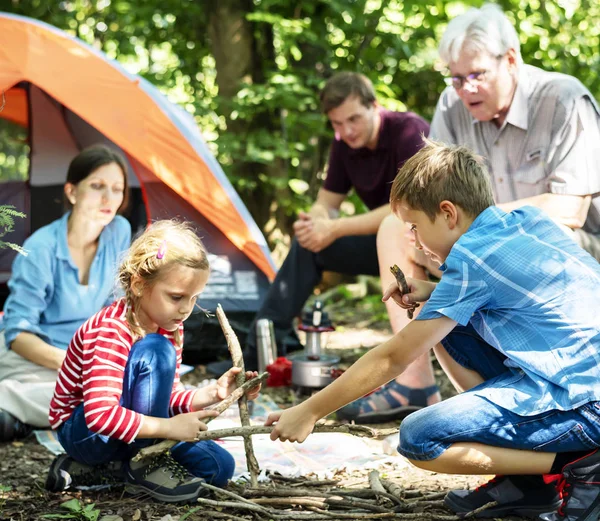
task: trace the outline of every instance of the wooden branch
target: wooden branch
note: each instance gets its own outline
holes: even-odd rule
[[[379,473],[377,470],[373,470],[369,473],[368,478],[370,488],[379,494],[386,494],[386,491],[381,482],[379,477]]]
[[[226,410],[243,396],[245,395],[247,391],[263,383],[268,379],[269,374],[268,372],[264,372],[255,377],[246,381],[239,387],[234,390],[228,397],[221,401],[205,408],[205,410],[216,410],[220,414]],[[207,418],[206,423],[215,418]]]
[[[405,276],[401,269],[395,264],[389,268],[391,272],[395,277],[400,290],[401,288],[402,295],[410,293],[409,287],[406,280]],[[409,319],[413,319],[415,309],[420,305],[418,303],[414,303],[412,307],[407,310],[407,315]]]
[[[404,502],[405,495],[405,491],[403,487],[389,480],[382,479],[381,482],[386,491],[397,499],[400,503]]]
[[[215,410],[220,414],[226,410],[237,400],[242,396],[250,389],[264,382],[268,377],[269,373],[265,372],[258,376],[245,382],[242,386],[236,389],[226,398],[220,402],[207,407],[206,410]],[[131,459],[134,461],[138,461],[149,456],[166,451],[179,442],[174,440],[163,440],[163,441],[142,449]],[[203,423],[208,424],[214,417],[205,418]]]
[[[472,518],[470,517],[475,517],[481,512],[482,512],[487,509],[490,508],[494,507],[498,505],[498,501],[493,501],[488,503],[487,503],[476,509],[464,515],[463,519]]]
[[[233,362],[233,366],[241,369],[240,373],[236,375],[236,381],[239,388],[246,381],[245,370],[245,366],[241,347],[235,333],[231,327],[225,314],[220,304],[218,304],[216,312],[219,322],[224,333]],[[258,487],[258,477],[260,470],[253,448],[252,439],[247,434],[244,438],[244,446],[246,457],[248,470],[250,474],[251,486]],[[250,426],[250,417],[247,402],[247,398],[244,394],[239,400],[239,412],[242,427]]]
[[[377,430],[361,425],[341,424],[343,425],[316,425],[312,433],[330,433],[334,432],[341,433],[345,433],[360,437],[375,437],[384,436],[398,432],[398,429],[387,429]],[[247,437],[259,434],[270,434],[275,426],[252,425],[245,427],[235,427],[202,432],[198,434],[198,440],[212,440],[222,438],[237,436],[242,436]],[[251,488],[257,488],[253,484]]]

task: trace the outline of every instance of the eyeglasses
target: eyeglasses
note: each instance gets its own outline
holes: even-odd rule
[[[464,84],[467,83],[473,87],[477,87],[481,85],[485,82],[486,74],[490,71],[486,70],[482,70],[480,71],[476,71],[464,76],[457,75],[449,77],[445,77],[444,80],[446,84],[453,87],[457,90],[463,88]]]
[[[483,84],[486,80],[486,76],[490,71],[490,69],[483,69],[481,70],[472,72],[465,76],[456,75],[447,77],[444,78],[446,84],[453,87],[457,90],[463,88],[465,83],[467,83],[473,87],[477,87]],[[498,64],[507,53],[494,56]]]

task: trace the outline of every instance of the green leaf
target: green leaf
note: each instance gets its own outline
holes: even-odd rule
[[[60,507],[74,512],[79,512],[83,510],[83,506],[80,500],[77,499],[73,499],[68,501],[61,504]]]

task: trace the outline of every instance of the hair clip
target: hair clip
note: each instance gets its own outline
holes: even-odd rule
[[[157,255],[156,254],[157,259],[163,259],[167,251],[167,241],[165,240],[163,240],[158,250]]]

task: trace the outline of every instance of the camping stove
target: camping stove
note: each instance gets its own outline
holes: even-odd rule
[[[306,333],[306,340],[304,352],[287,357],[292,361],[292,384],[297,387],[320,388],[327,386],[333,380],[340,358],[322,353],[322,334],[334,330],[327,313],[322,310],[322,302],[317,300],[311,309],[304,312],[301,323],[298,329]]]

